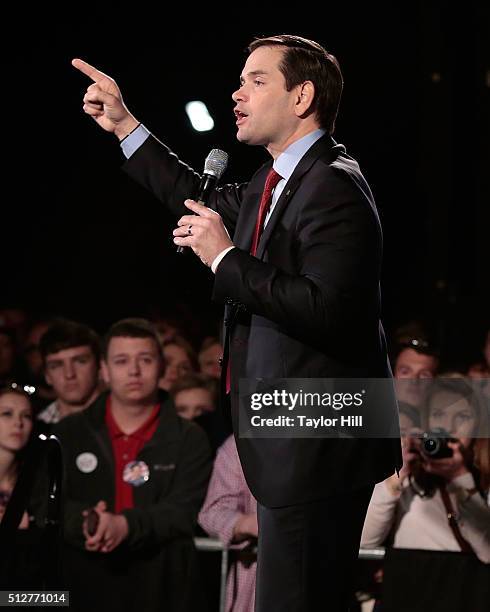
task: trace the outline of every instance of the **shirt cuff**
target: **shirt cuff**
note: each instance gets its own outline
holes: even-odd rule
[[[214,260],[211,265],[211,269],[213,273],[216,273],[217,267],[228,252],[235,248],[235,246],[230,246],[225,249],[220,253],[218,255]]]
[[[150,133],[144,125],[140,124],[140,125],[121,141],[120,145],[124,154],[128,160],[134,153],[147,139],[150,135]]]

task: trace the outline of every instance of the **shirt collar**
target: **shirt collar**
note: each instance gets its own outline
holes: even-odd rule
[[[125,434],[118,426],[113,416],[111,408],[111,398],[110,393],[107,398],[105,419],[111,440],[122,436],[133,437],[145,442],[150,440],[154,432],[153,427],[160,414],[160,404],[156,404],[148,418],[138,429],[130,434]]]
[[[60,420],[60,413],[58,404],[57,399],[50,404],[39,414],[37,418],[42,421],[48,424],[57,424]]]
[[[316,129],[294,142],[274,160],[273,167],[286,181],[287,182],[301,159],[314,143],[326,133],[326,130],[322,129]]]

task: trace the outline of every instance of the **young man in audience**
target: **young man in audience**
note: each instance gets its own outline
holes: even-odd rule
[[[398,401],[405,402],[413,406],[419,406],[427,387],[427,385],[436,374],[439,366],[439,359],[437,355],[437,351],[430,345],[428,341],[422,338],[412,338],[398,344],[398,351],[394,360],[394,365],[393,370],[395,381],[396,392]]]
[[[66,475],[64,490],[64,532],[65,542],[63,558],[66,585],[70,592],[70,604],[74,610],[144,610],[148,612],[164,610],[194,610],[199,593],[195,583],[195,554],[192,538],[198,512],[205,495],[211,468],[210,448],[203,431],[195,425],[179,417],[168,394],[157,387],[163,368],[163,356],[156,331],[148,321],[128,318],[113,325],[106,336],[103,347],[102,375],[110,390],[103,394],[84,411],[62,420],[54,429],[62,444]]]
[[[40,341],[40,350],[42,358],[46,382],[52,387],[57,398],[38,415],[38,419],[47,424],[54,424],[70,414],[82,411],[95,400],[101,389],[99,376],[100,356],[100,340],[96,332],[87,326],[77,322],[66,320],[60,320],[53,323],[43,335]]]

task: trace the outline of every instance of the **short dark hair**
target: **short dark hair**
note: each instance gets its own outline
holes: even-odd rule
[[[128,318],[119,321],[113,324],[103,338],[102,353],[104,359],[107,359],[108,349],[111,339],[116,337],[137,338],[149,338],[155,341],[160,357],[163,359],[162,349],[157,331],[153,324],[148,320],[141,318]]]
[[[89,346],[95,357],[97,362],[100,362],[101,349],[100,337],[93,329],[86,325],[75,321],[64,319],[56,319],[49,327],[40,339],[39,347],[44,364],[48,355],[67,349],[82,346]]]
[[[176,381],[169,391],[173,399],[179,392],[197,388],[209,391],[213,401],[216,402],[217,396],[217,384],[216,380],[206,375],[199,373],[190,373]]]
[[[436,363],[436,367],[439,367],[440,357],[440,352],[438,348],[428,340],[424,338],[411,338],[409,339],[400,341],[390,347],[390,362],[394,370],[396,366],[398,358],[405,349],[411,349],[421,355],[432,357]]]
[[[343,79],[339,64],[335,56],[329,53],[319,44],[314,41],[297,36],[284,34],[267,37],[259,37],[250,43],[247,50],[250,54],[256,49],[263,46],[281,46],[286,49],[279,67],[285,79],[287,92],[307,80],[312,81],[315,88],[315,94],[311,110],[315,115],[321,127],[333,134],[343,87]]]

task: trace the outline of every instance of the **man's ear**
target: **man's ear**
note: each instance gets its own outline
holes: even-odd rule
[[[296,103],[295,108],[296,115],[300,117],[309,114],[314,99],[315,93],[315,89],[314,84],[310,81],[306,81],[301,84],[296,87],[298,87]]]
[[[109,381],[110,382],[108,369],[106,361],[103,358],[100,363],[100,373],[105,384],[109,385]]]

